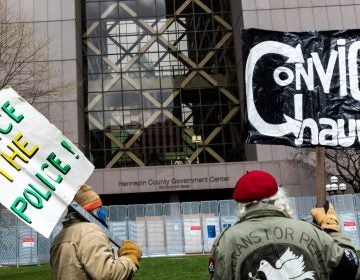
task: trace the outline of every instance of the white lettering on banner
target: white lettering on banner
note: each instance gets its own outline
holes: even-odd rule
[[[300,91],[302,88],[301,77],[308,90],[314,90],[315,71],[325,94],[330,93],[330,86],[337,60],[338,62],[340,90],[339,91],[339,96],[347,96],[347,68],[349,73],[349,85],[351,97],[360,102],[360,97],[358,65],[358,53],[360,49],[360,41],[356,41],[350,45],[347,57],[348,65],[346,65],[346,39],[337,39],[337,50],[332,50],[328,59],[327,66],[323,66],[318,53],[312,52],[311,57],[306,59],[307,65],[307,69],[303,68],[305,62],[300,43],[295,47],[276,41],[265,41],[258,44],[251,49],[247,60],[245,74],[246,80],[247,104],[248,120],[258,132],[266,136],[279,137],[292,133],[295,137],[295,145],[302,145],[304,140],[303,136],[306,129],[310,129],[311,133],[311,143],[314,145],[321,145],[349,147],[354,144],[355,140],[360,138],[360,120],[352,119],[348,119],[348,131],[346,134],[345,125],[345,119],[339,119],[335,120],[328,118],[319,118],[319,124],[328,127],[325,129],[320,129],[316,121],[310,118],[303,119],[303,94],[294,94],[294,106],[295,118],[292,118],[285,114],[282,114],[286,122],[279,124],[272,124],[265,121],[259,113],[255,105],[253,87],[253,77],[255,68],[258,62],[263,56],[271,54],[276,54],[284,56],[288,58],[287,63],[293,63],[295,66],[295,74],[290,68],[283,66],[276,68],[273,73],[274,81],[280,86],[287,86],[295,81],[295,89]]]
[[[287,63],[303,62],[304,61],[300,46],[299,45],[295,48],[279,42],[270,41],[260,43],[250,50],[246,65],[246,77],[247,85],[246,83],[247,101],[248,117],[253,126],[261,133],[265,135],[277,137],[283,136],[289,133],[293,133],[296,137],[299,133],[301,128],[301,122],[297,120],[293,119],[286,115],[284,115],[286,122],[282,124],[269,124],[262,119],[256,108],[253,95],[253,85],[252,81],[254,70],[258,60],[267,54],[282,54],[288,58]],[[286,85],[286,83],[280,84],[281,85]],[[279,79],[275,78],[278,82],[279,82]]]

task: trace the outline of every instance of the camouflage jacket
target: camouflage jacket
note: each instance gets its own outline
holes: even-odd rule
[[[288,217],[274,206],[270,204],[259,203],[249,207],[245,216],[236,224],[222,232],[214,242],[209,261],[209,267],[210,279],[217,280],[223,279],[246,280],[256,280],[265,279],[269,280],[290,279],[304,279],[323,280],[328,279],[333,269],[337,266],[341,259],[345,248],[355,250],[349,239],[339,233],[327,233],[317,226],[309,222],[293,219]]]

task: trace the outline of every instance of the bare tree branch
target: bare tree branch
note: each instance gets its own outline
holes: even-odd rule
[[[325,153],[326,161],[326,170],[329,175],[335,175],[337,176],[351,187],[355,193],[360,193],[360,151],[356,149],[333,149],[327,148]],[[315,158],[314,149],[308,148],[300,148],[296,150],[293,156],[295,160],[307,163],[311,165],[315,165],[314,160]]]
[[[56,78],[61,76],[51,66],[47,57],[47,49],[52,39],[50,38],[42,40],[35,38],[36,31],[32,22],[24,18],[17,17],[11,10],[7,8],[3,1],[0,1],[0,89],[8,85],[15,89],[23,97],[30,103],[34,102],[36,98],[46,96],[64,94],[66,91],[75,86],[75,83],[70,83],[64,84],[62,80]]]

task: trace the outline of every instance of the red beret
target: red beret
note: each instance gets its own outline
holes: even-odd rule
[[[233,194],[233,199],[238,202],[245,203],[255,201],[259,201],[266,198],[270,197],[275,194],[278,190],[278,186],[276,181],[274,177],[270,174],[266,172],[259,170],[253,170],[240,177],[235,186]]]

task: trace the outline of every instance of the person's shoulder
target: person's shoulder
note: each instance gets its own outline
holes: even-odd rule
[[[216,243],[220,242],[220,241],[224,236],[228,236],[233,234],[233,233],[237,234],[237,228],[240,224],[241,223],[237,222],[236,223],[224,229],[220,233],[217,237],[215,241],[213,242]]]
[[[99,231],[103,232],[103,231],[100,226],[94,223],[88,222],[83,222],[78,225],[80,226],[84,229],[88,230],[89,231]]]
[[[313,228],[319,229],[322,230],[322,228],[315,223],[304,219],[292,219],[296,221],[296,223],[297,223],[303,226],[307,226]]]
[[[79,239],[86,240],[90,239],[105,240],[103,241],[108,240],[108,238],[106,234],[102,228],[96,224],[88,222],[82,222],[78,224],[76,229],[74,229],[73,233],[77,232],[76,233]]]
[[[85,221],[83,221],[73,224],[66,229],[67,231],[72,232],[77,232],[78,235],[84,235],[94,233],[98,233],[98,232],[102,233],[104,232],[101,228],[101,227],[94,223],[89,222]]]
[[[309,234],[317,237],[318,238],[332,238],[324,231],[325,230],[315,223],[307,220],[301,219],[293,219],[294,221],[293,225],[298,229],[308,233]]]

